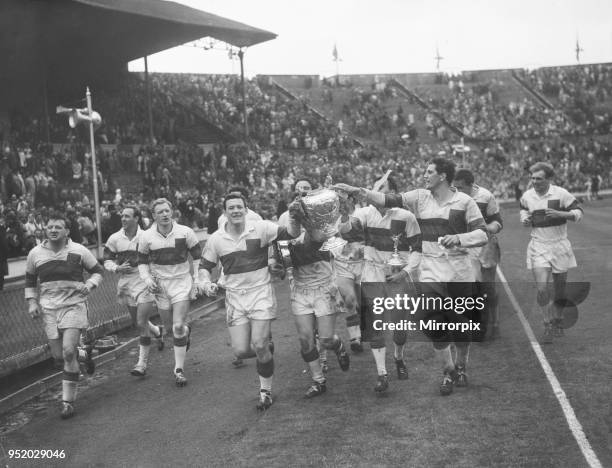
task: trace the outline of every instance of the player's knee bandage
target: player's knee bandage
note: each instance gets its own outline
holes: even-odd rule
[[[150,346],[151,342],[151,337],[149,337],[141,336],[139,342],[140,345],[145,346]]]
[[[537,294],[537,302],[539,306],[545,306],[549,304],[550,298],[548,291],[538,291]]]
[[[358,314],[352,314],[354,315],[347,316],[346,319],[346,325],[347,327],[354,326],[359,326],[360,324],[360,318]]]
[[[79,372],[72,372],[64,371],[63,374],[63,380],[74,382],[78,382],[79,380]]]
[[[318,350],[315,346],[313,349],[305,353],[301,352],[302,357],[304,361],[308,363],[316,360],[319,359],[319,352]]]
[[[266,378],[268,378],[272,376],[274,372],[274,360],[270,358],[270,361],[263,363],[258,360],[257,361],[257,371],[260,376]]]
[[[187,336],[179,337],[174,336],[174,346],[180,346],[178,347],[186,346],[188,342],[188,338]]]
[[[370,343],[371,350],[372,349],[381,349],[386,347],[385,340],[383,335],[381,335],[373,338],[373,339]]]

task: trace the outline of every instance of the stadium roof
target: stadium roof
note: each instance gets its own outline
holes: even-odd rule
[[[155,0],[1,0],[0,5],[0,61],[4,72],[0,74],[0,100],[14,101],[20,94],[38,92],[42,88],[41,81],[46,81],[48,90],[53,93],[63,87],[93,83],[92,79],[114,74],[119,70],[125,70],[127,62],[204,37],[212,37],[238,47],[247,47],[275,38],[276,34],[225,18],[169,1]]]

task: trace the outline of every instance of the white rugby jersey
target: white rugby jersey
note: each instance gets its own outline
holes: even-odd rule
[[[230,291],[236,291],[251,289],[269,284],[271,279],[268,269],[268,246],[275,240],[289,238],[286,229],[270,221],[263,220],[252,222],[246,222],[244,231],[237,241],[224,229],[217,230],[209,237],[203,251],[200,269],[212,270],[220,260],[224,273],[224,287]]]
[[[194,261],[199,260],[201,256],[202,250],[194,231],[189,227],[173,222],[171,231],[165,236],[159,232],[157,222],[140,235],[138,246],[138,262],[140,275],[143,280],[150,276],[162,279],[180,278],[190,273],[190,265],[188,259],[189,253]]]
[[[548,242],[552,242],[567,239],[567,219],[546,219],[545,210],[548,208],[560,211],[571,212],[574,216],[576,222],[582,219],[583,211],[575,197],[562,187],[551,184],[546,194],[542,196],[538,195],[534,188],[531,188],[524,193],[520,200],[520,214],[521,222],[531,215],[531,224],[532,226],[531,237],[537,240]]]
[[[121,273],[121,277],[135,277],[139,276],[138,265],[138,248],[140,237],[144,231],[138,227],[135,236],[131,239],[129,239],[123,228],[110,236],[105,244],[104,253],[104,265],[105,269],[112,272],[116,271],[116,267],[123,264],[127,261],[130,265],[130,269]]]
[[[422,250],[424,256],[444,257],[448,255],[455,256],[464,256],[468,254],[466,248],[483,245],[487,240],[484,220],[476,203],[471,197],[451,187],[453,194],[452,198],[444,204],[440,205],[429,190],[423,189],[417,189],[397,195],[386,195],[386,205],[393,206],[401,205],[412,212],[416,217],[422,233]],[[450,234],[459,236],[461,246],[450,250],[445,248],[438,243],[438,238]]]
[[[401,208],[389,208],[383,216],[376,207],[371,205],[355,210],[352,216],[351,229],[363,229],[365,241],[364,252],[364,260],[383,265],[390,258],[394,251],[393,233],[401,233],[398,245],[398,250],[409,263],[402,269],[408,272],[417,268],[420,262],[422,247],[422,236],[416,217],[410,212]],[[344,231],[348,225],[344,222]]]
[[[85,270],[92,275],[87,281],[97,287],[101,283],[103,270],[92,253],[85,247],[68,239],[63,249],[56,253],[49,246],[49,241],[47,240],[32,249],[27,256],[25,282],[25,299],[37,299],[39,295],[37,291],[37,281],[40,280],[40,296],[39,303],[43,308],[56,309],[84,302],[88,299],[75,288],[85,283],[84,276]]]
[[[446,282],[451,281],[474,281],[474,276],[467,248],[482,246],[487,242],[487,237],[485,223],[476,203],[471,197],[451,187],[453,197],[441,206],[430,191],[425,189],[418,189],[400,194],[389,194],[385,196],[385,206],[402,206],[412,212],[416,217],[422,233],[422,250],[423,256],[419,270],[420,281]],[[458,236],[461,246],[447,249],[438,243],[439,238],[449,234]]]
[[[260,221],[264,219],[257,213],[247,208],[245,215],[245,221]],[[217,223],[218,225],[218,229],[222,229],[224,228],[226,223],[227,223],[227,217],[223,212],[218,219]]]

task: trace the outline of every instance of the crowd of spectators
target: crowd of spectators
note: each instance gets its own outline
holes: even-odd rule
[[[414,117],[407,116],[401,106],[394,107],[395,89],[386,86],[367,90],[351,89],[351,97],[343,109],[344,121],[358,135],[368,137],[375,142],[362,148],[353,145],[344,128],[321,117],[304,100],[292,98],[263,80],[249,80],[245,86],[251,142],[236,144],[218,144],[211,148],[186,143],[177,138],[177,130],[193,124],[201,114],[227,132],[239,131],[242,124],[240,81],[232,76],[152,74],[155,140],[149,139],[142,79],[133,76],[120,94],[101,99],[99,109],[106,114],[105,123],[98,131],[97,172],[100,193],[102,242],[120,227],[119,209],[128,202],[141,206],[147,223],[152,222],[147,202],[162,195],[174,202],[177,220],[193,227],[215,230],[222,197],[230,186],[241,185],[249,189],[251,207],[269,220],[279,215],[279,202],[291,198],[290,189],[295,180],[304,177],[321,182],[329,175],[335,180],[368,187],[389,168],[394,171],[404,190],[422,186],[425,164],[433,155],[444,154],[472,167],[480,183],[502,199],[512,199],[527,188],[526,168],[535,160],[549,160],[557,169],[557,182],[572,191],[584,191],[596,176],[604,187],[610,184],[611,143],[608,135],[581,136],[561,113],[544,111],[531,101],[503,104],[496,98],[496,83],[465,84],[461,81],[448,80],[448,93],[422,97],[431,107],[470,136],[480,139],[465,156],[452,154],[457,139],[443,138],[423,142],[411,130]],[[5,136],[0,159],[0,223],[9,257],[24,255],[45,237],[43,226],[53,210],[59,210],[69,218],[72,239],[85,244],[95,243],[98,239],[93,206],[92,171],[86,136],[68,128],[63,116],[61,125],[51,125],[51,133],[61,129],[64,145],[47,145],[37,131],[43,120],[15,118],[12,132]],[[435,137],[440,122],[433,112],[425,114],[425,123]],[[400,145],[390,145],[388,134],[407,136]],[[596,94],[607,88],[589,84],[585,89]]]
[[[612,64],[592,64],[579,66],[542,68],[529,71],[524,70],[521,75],[537,91],[558,103],[579,127],[581,133],[609,134],[612,129]]]

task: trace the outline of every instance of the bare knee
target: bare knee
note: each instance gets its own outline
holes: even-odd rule
[[[76,347],[71,345],[64,345],[63,348],[63,356],[64,360],[68,362],[72,362],[75,359],[76,355]]]
[[[180,337],[184,336],[186,332],[185,327],[183,324],[174,324],[173,327],[173,333],[175,337]]]

